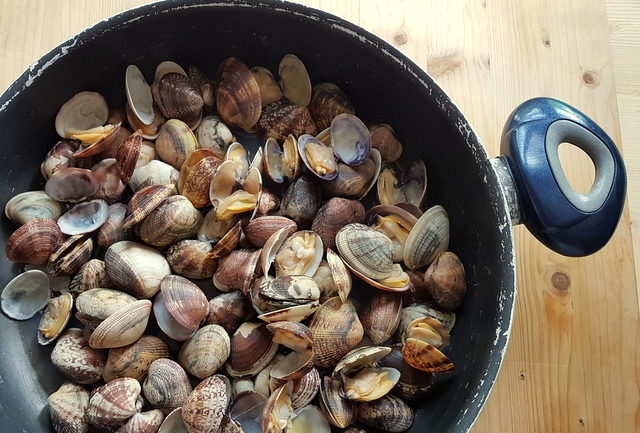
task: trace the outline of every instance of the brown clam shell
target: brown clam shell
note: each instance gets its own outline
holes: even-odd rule
[[[207,324],[219,324],[230,334],[234,333],[241,324],[252,319],[255,313],[249,298],[237,291],[227,293],[223,293],[215,297],[209,301],[209,314],[207,318]]]
[[[346,95],[338,86],[332,83],[325,82],[313,86],[311,100],[309,106],[309,110],[319,129],[321,131],[329,127],[333,118],[340,114],[345,113],[355,114],[355,108]]]
[[[413,422],[414,415],[413,411],[407,404],[397,397],[388,394],[378,399],[370,402],[357,403],[357,420],[366,427],[391,433],[399,433],[408,429]]]
[[[390,339],[398,327],[400,320],[402,309],[402,295],[398,293],[380,291],[376,291],[370,303],[361,318],[365,334],[371,341],[375,345],[379,345]]]
[[[302,175],[292,182],[284,194],[280,208],[282,215],[288,217],[297,223],[299,228],[304,228],[309,227],[320,206],[321,198],[320,189],[315,177],[310,175]]]
[[[64,167],[58,169],[49,177],[45,186],[45,192],[54,200],[74,203],[83,201],[98,192],[100,186],[100,182],[92,171],[82,168],[68,167]]]
[[[80,293],[76,299],[76,318],[91,330],[95,329],[102,321],[122,308],[136,301],[136,298],[126,293],[116,290],[101,288],[93,288]]]
[[[282,100],[268,105],[263,108],[262,113],[256,125],[256,127],[263,137],[271,137],[281,142],[290,134],[296,137],[305,134],[316,135],[319,130],[309,111],[306,107],[293,104],[285,100]]]
[[[264,216],[268,214],[277,210],[280,206],[280,201],[279,197],[268,189],[263,186],[258,202],[256,209],[256,215],[260,216]]]
[[[93,332],[89,339],[89,345],[93,348],[112,348],[125,346],[131,344],[141,337],[147,325],[151,309],[151,302],[147,300],[139,300],[120,309],[100,323]]]
[[[143,139],[141,130],[137,130],[119,146],[116,152],[116,161],[119,169],[121,182],[126,185],[128,183],[135,168],[140,154],[141,145]]]
[[[177,193],[174,184],[167,184],[165,185],[150,185],[139,190],[133,195],[128,204],[126,217],[122,226],[122,230],[128,230],[141,221],[147,216],[168,197]]]
[[[118,377],[131,377],[141,382],[146,378],[150,364],[157,359],[164,358],[168,358],[170,355],[169,349],[165,343],[157,337],[153,336],[144,335],[131,345],[118,348],[114,348],[110,349],[103,373],[103,377],[106,383]]]
[[[199,147],[197,140],[194,134],[187,124],[177,119],[170,119],[163,124],[155,143],[156,150],[160,159],[178,170],[180,170],[187,157]]]
[[[87,235],[75,235],[68,238],[59,245],[51,254],[49,258],[48,268],[51,276],[72,275],[76,273],[91,257],[93,249],[93,240]]]
[[[204,102],[199,90],[194,87],[187,77],[178,73],[170,72],[163,75],[157,84],[157,93],[154,94],[155,101],[164,117],[168,119],[178,119],[186,123],[191,129],[195,129],[201,120]]]
[[[229,57],[220,64],[218,71],[216,98],[217,111],[224,122],[228,124],[234,124],[247,131],[251,130],[260,117],[262,106],[260,89],[256,80],[247,66],[243,62],[233,57]]]
[[[402,353],[402,344],[396,344],[391,347],[391,352],[386,356],[377,362],[381,367],[391,367],[397,369],[400,373],[400,379],[396,385],[393,392],[400,397],[407,400],[419,400],[428,394],[433,388],[435,375],[413,368],[404,361]]]
[[[364,207],[360,201],[334,197],[322,206],[316,215],[311,227],[311,230],[317,233],[321,237],[324,247],[334,249],[335,247],[335,238],[338,231],[347,224],[354,223],[360,223],[364,219],[365,213]]]
[[[77,328],[69,328],[59,337],[51,354],[51,360],[54,365],[68,377],[77,383],[84,384],[92,384],[101,381],[105,364],[105,360],[102,351],[90,348],[82,330]]]
[[[440,350],[424,341],[414,338],[407,338],[402,349],[403,358],[407,364],[419,370],[431,373],[445,372],[454,370],[454,365]]]
[[[182,406],[182,418],[189,433],[206,433],[217,432],[221,424],[222,418],[225,412],[230,399],[230,385],[228,379],[222,375],[214,375],[202,381],[191,393]]]
[[[285,238],[297,231],[298,228],[296,223],[292,220],[286,217],[273,215],[275,216],[262,216],[254,219],[247,224],[244,228],[244,233],[248,241],[255,246],[259,248],[263,247],[268,238],[274,233],[284,227],[289,227]]]
[[[340,162],[338,164],[338,174],[336,178],[323,183],[323,190],[326,197],[341,197],[353,199],[359,199],[366,193],[368,188],[372,185],[372,180],[377,171],[376,164],[370,156],[362,164],[353,167]]]
[[[233,251],[219,260],[218,267],[213,276],[213,284],[219,290],[226,292],[234,290],[241,290],[246,296],[253,281],[259,272],[258,263],[261,251],[255,250],[240,249]]]
[[[222,160],[216,156],[212,150],[208,149],[197,149],[188,156],[180,171],[178,186],[180,193],[189,199],[196,208],[202,208],[210,205],[209,190],[211,180],[218,166],[221,164]]]
[[[156,433],[164,418],[164,414],[159,409],[156,409],[145,412],[140,412],[133,415],[116,433]]]
[[[273,358],[279,346],[272,341],[272,336],[264,324],[246,322],[240,326],[231,338],[231,353],[227,366],[227,370],[229,374],[235,377],[254,375],[261,371]]]
[[[212,250],[211,243],[197,240],[182,240],[170,246],[166,253],[166,258],[172,270],[176,273],[184,277],[198,279],[211,278],[215,271],[217,266],[217,261],[208,257],[208,253]]]
[[[167,198],[161,203],[135,227],[135,232],[142,241],[149,245],[157,247],[165,247],[175,242],[195,236],[203,220],[202,215],[187,198],[181,195],[174,195]]]
[[[190,330],[195,331],[207,315],[209,310],[209,306],[207,298],[200,288],[186,278],[174,275],[167,275],[161,280],[160,289],[163,295],[164,305],[171,316],[182,326]]]
[[[108,248],[113,244],[120,241],[130,239],[130,230],[125,230],[123,227],[128,206],[123,203],[114,203],[109,206],[107,219],[98,231],[97,240],[98,245],[103,248]]]
[[[166,414],[181,406],[190,394],[192,389],[188,376],[182,367],[176,362],[170,359],[164,358],[153,361],[149,367],[148,373],[143,385],[143,392],[148,402],[154,407],[160,409]]]
[[[113,430],[121,426],[130,418],[141,409],[138,402],[138,397],[141,391],[141,387],[138,381],[132,378],[118,378],[96,389],[91,396],[86,414],[88,422],[92,425],[102,429]]]
[[[229,254],[235,249],[239,242],[242,234],[242,224],[239,220],[211,249],[207,255],[208,259],[214,259],[225,256]]]
[[[81,386],[71,382],[66,382],[61,385],[59,389],[48,397],[49,414],[55,431],[59,433],[87,433],[89,428],[86,418],[86,412],[88,408],[90,396],[88,392]]]
[[[466,283],[464,266],[457,255],[449,251],[438,254],[424,274],[424,282],[431,299],[436,303],[436,305],[446,311],[451,311],[457,309],[461,304],[466,293]]]
[[[204,379],[210,376],[220,369],[225,363],[230,354],[230,339],[225,329],[218,325],[207,325],[198,330],[193,336],[183,344],[178,355],[178,360],[185,370],[199,379]]]
[[[94,165],[91,169],[100,184],[99,189],[91,198],[94,199],[103,199],[108,203],[112,203],[120,198],[126,186],[122,181],[119,167],[115,158],[106,158]]]
[[[314,399],[320,388],[321,379],[317,369],[313,368],[302,376],[292,381],[293,387],[290,395],[292,407],[295,410],[306,406]],[[271,378],[270,383],[270,388],[275,389],[283,385],[287,381]]]
[[[46,263],[54,249],[63,241],[64,236],[55,220],[46,218],[30,220],[18,228],[8,239],[6,245],[6,254],[8,259],[16,263],[24,263],[34,265],[41,265]]]
[[[387,124],[375,124],[368,127],[371,139],[371,143],[372,147],[378,149],[381,155],[383,161],[390,163],[390,162],[394,162],[399,159],[403,151],[403,147],[400,141],[398,140],[392,127]]]
[[[66,168],[73,164],[74,160],[74,156],[73,155],[78,146],[75,142],[64,140],[59,141],[50,149],[41,165],[41,173],[46,180],[61,168]]]
[[[329,376],[324,376],[320,391],[320,407],[326,416],[328,421],[333,425],[340,428],[344,428],[350,425],[354,420],[356,414],[354,403],[341,397],[342,382]]]
[[[211,111],[214,107],[215,101],[214,88],[213,84],[201,70],[200,68],[190,64],[188,67],[188,73],[189,79],[194,88],[200,91],[204,105]]]

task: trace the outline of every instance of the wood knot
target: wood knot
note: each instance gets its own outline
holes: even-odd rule
[[[393,36],[393,42],[397,45],[403,45],[407,43],[408,41],[408,36],[405,30],[403,29],[398,29]]]
[[[550,47],[551,45],[551,41],[548,39],[544,39],[543,43],[546,47]]]
[[[598,86],[599,84],[599,74],[595,71],[591,70],[587,70],[582,73],[582,81],[588,86],[594,88]]]
[[[562,272],[556,272],[551,276],[551,281],[554,288],[560,291],[567,291],[571,284],[570,278],[566,273]]]

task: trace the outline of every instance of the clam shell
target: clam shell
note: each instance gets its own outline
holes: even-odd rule
[[[359,272],[372,279],[379,280],[388,277],[391,273],[393,265],[391,246],[391,241],[387,236],[361,224],[349,224],[337,232],[336,237],[336,245],[342,259],[349,265]]]
[[[118,377],[130,377],[142,382],[146,377],[151,363],[157,359],[168,358],[170,355],[169,349],[165,343],[156,336],[143,335],[136,342],[124,347],[110,349],[103,373],[103,377],[106,383]]]
[[[119,167],[115,158],[105,158],[90,168],[98,180],[100,186],[98,192],[91,197],[94,199],[100,199],[104,200],[108,203],[111,203],[119,199],[123,192],[126,186],[121,180]]]
[[[204,433],[217,432],[219,428],[231,396],[229,380],[225,376],[219,375],[214,375],[202,381],[191,393],[182,406],[182,418],[189,433]]]
[[[56,220],[62,215],[62,209],[61,204],[52,199],[43,191],[29,191],[17,195],[11,198],[5,206],[5,215],[12,221],[17,224],[21,225],[31,220],[39,218],[46,218]]]
[[[169,247],[166,253],[166,259],[172,270],[176,273],[184,277],[198,279],[210,278],[213,274],[217,266],[216,260],[208,257],[208,253],[212,250],[210,243],[197,240],[184,240],[176,243]]]
[[[320,391],[320,406],[322,410],[331,424],[339,428],[345,428],[353,422],[355,417],[355,407],[353,403],[341,397],[340,392],[342,385],[340,381],[332,378],[329,376],[324,376]]]
[[[328,248],[326,253],[327,261],[336,290],[342,302],[346,302],[351,291],[352,285],[352,280],[351,275],[346,266],[338,254],[329,248]]]
[[[431,317],[436,319],[442,323],[450,331],[453,329],[456,319],[455,313],[443,312],[430,307],[426,304],[413,304],[402,309],[400,324],[397,331],[398,335],[402,336],[405,332],[409,324],[416,319],[424,317]]]
[[[115,429],[121,426],[136,413],[140,410],[137,403],[138,396],[140,395],[141,387],[137,380],[130,378],[118,378],[96,389],[91,396],[86,414],[88,422],[92,425],[100,428],[109,429]]]
[[[348,300],[343,303],[337,296],[326,301],[314,315],[309,326],[313,336],[313,347],[316,355],[315,360],[316,366],[323,368],[332,367],[347,353],[358,345],[362,339],[364,334],[362,325],[358,318],[357,312],[353,304]]]
[[[74,154],[74,158],[84,158],[95,155],[112,151],[114,147],[119,147],[119,139],[121,132],[121,120],[113,124],[109,124],[82,131],[78,131],[72,134],[72,138],[81,141],[80,147]]]
[[[190,330],[194,330],[198,329],[199,325],[208,314],[208,301],[205,295],[199,287],[184,277],[173,275],[167,275],[162,279],[160,287],[164,300],[164,304],[171,316],[182,326]]]
[[[41,265],[47,262],[50,255],[54,250],[63,240],[63,236],[58,225],[55,220],[42,218],[31,220],[20,227],[8,238],[6,245],[6,254],[8,259],[16,263],[25,263],[33,265]]]
[[[180,193],[189,199],[196,208],[202,208],[210,205],[209,190],[211,180],[216,170],[221,163],[221,159],[215,156],[212,150],[206,149],[197,149],[188,156],[180,171],[178,186]]]
[[[383,367],[391,367],[397,369],[400,373],[400,378],[393,392],[400,397],[406,400],[418,400],[426,396],[433,388],[435,375],[414,368],[408,365],[404,360],[402,354],[402,344],[396,344],[391,347],[392,351],[377,363]]]
[[[314,399],[320,388],[320,382],[321,384],[320,376],[317,369],[313,368],[301,377],[294,380],[292,380],[293,387],[290,395],[292,407],[294,411],[306,406]],[[271,382],[277,384],[276,388],[283,385],[284,381],[271,378]]]
[[[260,90],[261,98],[261,102],[263,106],[280,100],[283,96],[282,90],[270,70],[262,66],[254,66],[251,70]]]
[[[66,382],[61,385],[59,389],[48,397],[49,414],[55,431],[58,433],[87,433],[89,428],[86,418],[86,414],[89,404],[89,392],[79,385],[70,382]]]
[[[182,412],[180,407],[178,407],[170,412],[165,418],[157,432],[158,433],[189,433],[182,419]]]
[[[374,345],[380,345],[391,338],[399,326],[402,310],[402,298],[400,294],[389,292],[376,292],[361,318],[365,334],[371,341]]]
[[[252,319],[254,312],[252,305],[248,297],[244,296],[241,292],[235,291],[234,292],[224,293],[220,294],[209,301],[209,314],[207,318],[207,324],[219,324],[230,334],[234,333],[241,324]]]
[[[93,329],[97,326],[105,319],[124,307],[131,304],[137,300],[134,297],[121,291],[102,288],[93,288],[85,291],[79,294],[76,300],[76,310],[77,308],[76,318],[91,329]]]
[[[56,277],[62,275],[70,275],[74,274],[88,261],[92,254],[93,246],[93,240],[87,236],[79,235],[74,235],[67,239],[56,248],[49,257],[48,270],[51,276]]]
[[[137,118],[143,123],[147,125],[151,125],[155,117],[153,107],[153,99],[150,88],[139,68],[135,65],[130,65],[126,68],[125,75],[125,87],[128,105]]]
[[[230,339],[224,328],[218,325],[207,325],[200,329],[187,341],[183,345],[180,350],[178,357],[178,361],[185,369],[189,373],[200,379],[204,379],[215,373],[219,368],[223,366],[230,354]]]
[[[236,188],[237,181],[236,172],[236,165],[234,161],[230,160],[225,160],[217,169],[211,180],[209,192],[209,198],[214,207],[217,206],[218,202],[231,195]]]
[[[199,147],[196,137],[186,123],[178,119],[172,118],[163,124],[156,140],[156,151],[162,160],[179,170],[189,155]]]
[[[308,405],[303,408],[294,415],[291,419],[291,426],[284,431],[287,433],[330,433],[331,429],[326,417],[318,407],[313,405]]]
[[[288,382],[271,393],[265,404],[262,414],[262,433],[280,433],[286,428],[291,427],[290,418],[293,412],[289,395],[291,391],[292,385]]]
[[[168,197],[176,194],[176,190],[174,184],[164,184],[160,185],[152,185],[142,188],[135,193],[130,200],[127,206],[127,213],[121,229],[128,230],[141,221],[160,205]]]
[[[242,144],[238,142],[234,142],[229,146],[225,155],[225,161],[233,161],[235,166],[235,177],[238,182],[241,182],[246,176],[248,172],[249,168],[248,153]]]
[[[275,259],[277,253],[285,241],[290,237],[289,234],[290,229],[285,226],[272,233],[265,242],[260,254],[260,262],[263,274],[265,278],[269,278],[269,272],[272,264]]]
[[[399,159],[403,151],[403,146],[396,136],[392,127],[387,124],[378,124],[369,126],[369,132],[371,139],[371,145],[381,153],[382,160],[388,163],[394,162]]]
[[[124,184],[128,183],[136,167],[139,157],[143,138],[141,130],[137,130],[126,139],[118,148],[115,156],[120,175],[120,179]]]
[[[151,308],[151,302],[147,300],[139,300],[128,305],[115,312],[100,323],[93,332],[89,339],[89,345],[93,348],[110,348],[126,346],[136,341],[143,333],[147,325]]]
[[[208,78],[199,68],[193,65],[189,65],[188,72],[189,79],[192,85],[200,92],[205,106],[209,111],[213,110],[215,102],[214,87],[213,83]]]
[[[115,285],[129,292],[138,297],[149,298],[158,292],[162,278],[171,273],[169,265],[161,253],[151,247],[130,241],[122,241],[114,244],[106,251],[105,256],[106,269],[109,276]]]
[[[233,251],[219,260],[218,267],[213,276],[213,285],[219,290],[225,292],[236,290],[240,290],[246,295],[258,271],[257,267],[261,252],[260,250],[252,250],[240,249]]]
[[[338,231],[347,224],[356,223],[360,223],[364,220],[365,212],[364,206],[359,201],[336,197],[332,198],[319,209],[313,221],[311,228],[322,240],[323,245],[327,248],[335,249],[335,238]]]
[[[346,399],[363,402],[376,400],[390,392],[398,382],[400,378],[400,373],[396,368],[383,367],[379,368],[364,368],[354,375],[344,380],[343,389]]]
[[[411,269],[417,269],[432,263],[435,258],[438,254],[447,250],[449,243],[449,218],[444,208],[440,205],[436,205],[427,210],[418,220],[412,229],[405,243],[404,260],[407,267]]]
[[[311,99],[312,89],[309,75],[303,62],[294,54],[286,54],[281,60],[279,64],[278,73],[280,77],[280,86],[285,97],[290,101],[295,104],[305,107],[309,105]]]
[[[357,419],[359,423],[369,428],[390,433],[399,433],[408,429],[412,424],[414,415],[413,410],[404,402],[397,397],[390,395],[386,395],[381,398],[370,402],[359,403],[357,407]]]
[[[169,184],[175,186],[179,177],[179,172],[174,167],[159,160],[152,160],[146,164],[135,169],[129,182],[129,185],[134,192],[136,192],[145,187],[152,185],[164,185]]]
[[[308,109],[302,106],[291,103],[284,99],[265,106],[256,125],[256,129],[260,132],[263,137],[271,137],[278,141],[282,142],[290,135],[297,137],[303,134],[315,135],[318,129]]]
[[[449,347],[450,341],[450,333],[443,323],[434,318],[428,317],[423,317],[416,319],[409,324],[405,330],[404,339],[409,338],[415,338],[423,341],[443,351],[444,351]]]
[[[89,233],[99,229],[107,219],[108,213],[108,204],[103,200],[92,200],[92,201],[81,203],[76,205],[58,219],[58,224],[62,233],[69,235],[73,235]]]
[[[280,208],[282,215],[290,218],[297,224],[299,228],[305,228],[310,226],[317,211],[320,207],[321,201],[320,188],[315,178],[309,175],[302,175],[290,184],[283,196]]]
[[[252,299],[256,307],[260,305],[264,311],[272,311],[293,306],[307,304],[313,302],[318,301],[320,294],[319,288],[313,278],[299,275],[295,276],[283,276],[270,279],[265,279],[256,287],[252,289]]]
[[[217,242],[229,232],[238,221],[238,217],[234,214],[230,219],[222,220],[217,217],[217,210],[214,208],[209,210],[205,216],[197,236],[199,240],[207,242]]]
[[[151,161],[155,159],[156,155],[155,148],[155,143],[150,141],[143,141],[141,147],[140,155],[136,164],[136,169],[143,166],[147,164]]]
[[[320,301],[323,302],[330,298],[338,295],[338,290],[332,275],[332,272],[327,261],[323,259],[313,277],[320,289]],[[342,265],[351,279],[351,275],[342,262]],[[332,253],[336,256],[338,254]]]
[[[354,114],[355,110],[354,106],[349,100],[344,92],[336,85],[332,83],[325,82],[315,85],[312,90],[312,94],[309,109],[320,130],[330,127],[332,120],[338,115],[344,113]]]
[[[70,202],[80,202],[93,195],[99,190],[100,184],[94,173],[87,169],[67,167],[59,169],[49,177],[45,185],[45,191],[49,197],[57,201]]]
[[[87,130],[104,125],[109,115],[109,108],[106,101],[103,96],[96,92],[83,91],[76,94],[64,103],[58,112],[55,119],[55,126],[57,134],[64,138],[72,138],[72,135],[77,132]]]
[[[331,148],[320,141],[310,134],[303,134],[298,137],[298,150],[300,157],[308,169],[316,176],[324,180],[330,180],[335,179],[338,175],[338,166]],[[311,146],[314,146],[316,150],[314,153],[318,155],[315,161],[310,159],[309,154],[314,151]],[[324,171],[320,171],[318,167],[322,167]],[[321,165],[318,162],[322,156]],[[323,152],[323,154],[319,156],[318,152]]]
[[[283,140],[282,150],[276,140],[271,137],[267,139],[264,148],[264,166],[265,170],[271,179],[276,183],[280,183],[286,180],[292,181],[300,175],[303,164],[298,151],[297,139],[291,133]]]
[[[271,333],[267,330],[264,324],[246,322],[240,326],[231,338],[231,354],[227,363],[227,372],[232,376],[237,377],[254,375],[261,371],[274,357],[279,346],[273,342]]]
[[[235,249],[239,242],[242,234],[242,225],[240,221],[239,221],[214,245],[208,253],[207,256],[210,259],[214,259],[225,256],[229,254]]]
[[[413,162],[405,173],[403,179],[403,191],[407,202],[414,205],[419,208],[422,204],[426,196],[427,190],[427,173],[426,166],[423,160],[419,159]]]
[[[285,238],[297,231],[297,224],[292,220],[282,216],[277,216],[261,216],[250,221],[244,228],[244,233],[248,241],[258,248],[262,248],[271,235],[282,228],[287,228]]]
[[[176,73],[188,77],[187,73],[180,65],[175,62],[171,61],[163,61],[156,66],[154,77],[154,82],[158,81],[165,75],[169,73]]]
[[[73,297],[69,292],[55,298],[51,299],[40,321],[38,328],[38,342],[42,345],[47,345],[53,342],[62,332],[65,328],[70,318],[73,306]]]
[[[379,177],[382,162],[379,152],[375,149],[371,149],[369,157],[362,164],[352,167],[342,163],[338,163],[338,176],[329,182],[323,183],[324,194],[329,197],[335,196],[360,200],[367,194],[376,183]]]
[[[281,276],[302,275],[312,277],[315,273],[322,259],[324,249],[322,239],[314,231],[303,230],[295,233],[286,239],[275,255],[276,276]]]
[[[419,370],[431,373],[446,372],[454,370],[454,364],[438,349],[427,342],[414,338],[407,338],[402,349],[403,358],[407,364]]]
[[[123,229],[127,208],[126,204],[120,203],[110,204],[108,208],[106,221],[102,225],[98,231],[97,240],[98,245],[103,248],[108,248],[115,243],[123,240],[127,240],[130,236],[130,231]]]
[[[331,146],[336,156],[344,163],[352,166],[361,164],[368,158],[371,147],[371,140],[368,129],[360,119],[354,115],[349,113],[345,113],[335,116],[331,122],[330,130],[331,138]]]
[[[32,317],[46,306],[51,295],[50,288],[50,281],[47,274],[39,270],[30,270],[16,276],[5,286],[0,297],[2,311],[11,318],[17,320],[25,320]]]
[[[157,91],[154,95],[155,101],[163,115],[169,119],[176,119],[183,122],[193,129],[197,127],[201,119],[204,102],[200,93],[190,82],[187,76],[180,73],[172,72],[168,72],[156,78],[157,87]]]
[[[362,369],[374,365],[378,361],[383,358],[391,352],[391,348],[382,346],[362,346],[352,350],[343,357],[335,366],[332,376],[336,378],[342,377],[344,379],[349,375]]]
[[[176,321],[176,320],[169,312],[166,306],[162,291],[156,295],[153,302],[153,310],[159,328],[170,338],[177,341],[184,341],[189,339],[196,332],[193,329],[186,328]]]
[[[262,103],[260,89],[257,82],[248,67],[238,59],[231,57],[223,61],[219,66],[217,79],[218,85],[216,93],[216,104],[217,110],[224,122],[228,124],[233,124],[238,126],[246,131],[250,131],[256,123],[260,117]]]
[[[225,156],[228,146],[232,143],[236,141],[236,138],[227,126],[222,121],[219,116],[205,116],[202,120],[199,126],[195,132],[196,134],[197,140],[201,148],[211,149],[218,158],[222,158]]]
[[[436,304],[439,307],[446,311],[451,311],[457,309],[461,304],[466,293],[466,282],[464,266],[456,254],[451,252],[445,252],[436,256],[435,260],[431,264],[425,273],[425,284],[430,297]]]
[[[404,251],[406,239],[411,229],[417,221],[416,217],[404,209],[397,206],[389,205],[379,205],[371,208],[365,216],[365,223],[373,227],[390,238],[392,242],[393,258],[393,262],[401,262],[404,258]]]
[[[143,389],[144,395],[149,403],[154,407],[162,410],[165,414],[177,408],[181,407],[191,392],[192,388],[188,376],[182,367],[176,362],[170,359],[164,358],[153,361],[149,367],[148,373],[143,385]]]
[[[276,363],[270,371],[270,377],[281,380],[294,380],[302,377],[313,368],[313,360],[314,356],[311,333],[305,325],[297,322],[278,322],[267,325],[267,329],[274,334],[273,342],[294,350]]]
[[[249,391],[237,395],[232,404],[229,411],[229,417],[239,425],[244,433],[262,433],[262,414],[267,398],[263,395],[254,391]]]
[[[142,137],[148,140],[154,140],[157,138],[159,129],[165,121],[165,119],[156,105],[153,106],[154,116],[154,120],[150,125],[146,125],[138,119],[127,102],[126,109],[126,118],[131,128],[135,130],[140,130],[142,133]],[[125,128],[121,128],[122,131]]]
[[[101,380],[105,364],[105,360],[102,351],[89,347],[88,342],[84,336],[84,332],[77,328],[69,328],[60,335],[51,354],[51,362],[64,374],[76,383],[85,384],[92,384]]]
[[[257,318],[269,323],[281,321],[287,321],[298,322],[302,321],[314,313],[321,307],[318,301],[314,301],[306,304],[287,307],[269,312],[260,314]]]
[[[40,167],[41,175],[47,180],[57,171],[62,168],[70,167],[74,161],[74,153],[78,147],[78,144],[74,142],[65,140],[59,141],[50,149]]]
[[[195,236],[203,220],[202,215],[187,198],[181,195],[174,195],[167,198],[139,223],[135,226],[135,232],[142,241],[149,245],[157,247],[165,247],[175,242]]]
[[[156,409],[149,411],[136,413],[115,433],[156,433],[163,421],[164,415],[161,410]]]

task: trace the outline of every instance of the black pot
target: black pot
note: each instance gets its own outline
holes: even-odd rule
[[[263,65],[275,71],[283,54],[294,52],[303,60],[314,82],[331,81],[343,88],[366,123],[391,123],[405,146],[403,162],[422,157],[429,169],[428,205],[442,204],[449,213],[451,224],[451,250],[458,253],[467,269],[468,294],[460,310],[449,353],[457,368],[431,397],[419,404],[411,431],[466,432],[471,428],[494,383],[507,345],[515,296],[515,258],[511,225],[523,221],[541,241],[562,254],[578,256],[593,253],[608,241],[619,219],[625,194],[625,174],[620,155],[607,135],[583,114],[561,102],[548,99],[532,99],[518,108],[506,124],[502,149],[505,156],[490,162],[486,151],[460,111],[426,73],[388,44],[354,25],[325,13],[294,4],[242,0],[207,4],[194,1],[167,2],[140,7],[101,22],[54,49],[20,77],[0,98],[0,128],[3,132],[3,154],[0,181],[3,203],[19,192],[44,188],[38,165],[57,138],[53,122],[59,106],[80,90],[99,90],[113,107],[124,105],[124,71],[128,64],[137,64],[150,81],[157,63],[169,59],[185,64],[194,63],[212,77],[221,60],[232,55],[251,65]],[[35,340],[38,318],[19,324],[0,315],[0,423],[3,431],[51,432],[46,399],[64,380],[49,361],[51,346],[40,347]],[[571,191],[557,159],[557,145],[568,140],[586,151],[596,163],[596,186],[585,196]],[[2,286],[23,270],[3,257],[0,262]],[[16,227],[3,217],[1,237],[3,244]]]

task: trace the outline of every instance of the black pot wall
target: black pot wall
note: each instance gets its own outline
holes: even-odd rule
[[[0,128],[3,132],[0,177],[2,206],[18,192],[44,188],[38,167],[48,150],[57,140],[53,122],[59,106],[79,90],[101,91],[112,107],[124,105],[124,70],[129,63],[137,64],[151,83],[154,69],[160,61],[171,59],[185,66],[192,62],[213,78],[219,61],[234,55],[250,65],[264,65],[276,72],[280,57],[292,51],[305,62],[313,82],[332,81],[344,89],[365,123],[391,123],[405,146],[404,161],[422,158],[427,163],[429,180],[428,205],[441,204],[447,209],[452,224],[450,249],[459,254],[466,267],[469,287],[467,298],[459,311],[449,354],[456,367],[453,373],[441,376],[441,387],[428,399],[419,403],[412,431],[451,432],[467,431],[477,416],[495,379],[507,341],[514,296],[514,272],[511,230],[499,186],[485,153],[466,121],[440,88],[419,68],[381,40],[342,20],[301,6],[281,3],[192,4],[188,1],[142,7],[102,22],[46,55],[33,69],[25,72],[0,99]],[[51,347],[39,347],[36,341],[37,317],[20,324],[0,315],[0,431],[51,432],[45,400],[65,380],[50,364]],[[0,283],[2,287],[23,268],[11,263],[3,253],[0,263]],[[1,235],[3,244],[15,228],[3,215]]]

